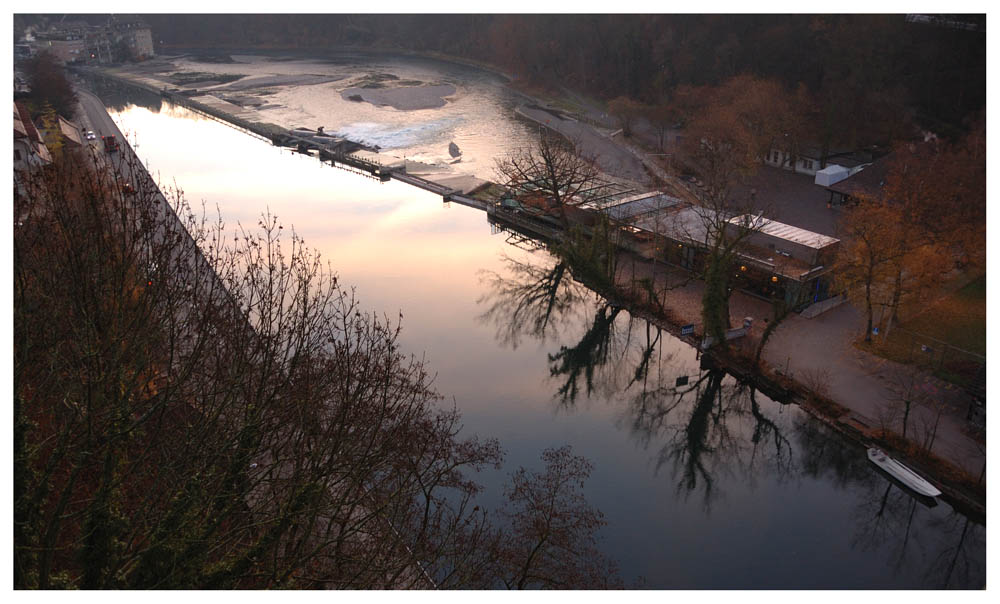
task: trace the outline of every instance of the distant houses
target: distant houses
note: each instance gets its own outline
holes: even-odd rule
[[[834,205],[850,204],[864,198],[872,199],[878,197],[885,184],[889,169],[889,156],[885,156],[843,178],[831,183],[825,187],[830,193],[829,204]]]
[[[797,154],[773,147],[762,160],[765,165],[816,177],[813,183],[828,190],[830,194],[828,205],[842,205],[855,201],[863,196],[871,196],[877,194],[884,183],[887,167],[886,156],[876,157],[871,150],[851,151],[834,151],[825,156],[825,163],[821,159],[823,155],[816,147],[808,147]]]
[[[33,173],[51,164],[53,160],[53,154],[58,154],[58,149],[65,149],[71,151],[84,148],[87,144],[78,125],[55,114],[46,127],[43,117],[32,121],[28,108],[20,102],[13,101],[13,172]]]
[[[70,21],[57,23],[42,31],[32,31],[31,40],[15,46],[15,58],[22,58],[43,52],[51,52],[61,63],[88,63],[105,64],[129,61],[141,61],[155,56],[151,29],[140,17],[112,17],[102,25],[92,25],[84,21]]]
[[[808,150],[794,156],[790,151],[776,148],[772,148],[766,155],[764,159],[764,163],[770,166],[793,171],[799,173],[813,175],[819,170],[821,166],[819,150]]]
[[[788,149],[774,147],[766,154],[763,161],[765,165],[814,176],[828,165],[835,163],[847,169],[853,173],[873,161],[874,157],[870,151],[846,150],[834,150],[827,153],[825,157],[820,148],[814,146],[808,146],[795,153]]]

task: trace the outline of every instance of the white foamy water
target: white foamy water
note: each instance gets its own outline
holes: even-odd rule
[[[323,126],[325,130],[379,148],[390,155],[446,165],[457,174],[469,174],[486,179],[493,177],[494,160],[510,150],[524,145],[538,131],[533,126],[518,120],[513,111],[518,102],[517,96],[496,75],[455,64],[417,58],[355,55],[325,58],[296,55],[232,55],[235,63],[205,63],[186,58],[174,60],[176,71],[247,75],[233,84],[206,87],[223,96],[228,92],[245,96],[256,96],[268,106],[259,110],[261,119],[287,128],[304,127],[312,129]],[[351,88],[368,86],[409,87],[418,83],[428,86],[448,84],[455,87],[455,93],[446,97],[445,106],[429,109],[403,110],[344,99],[340,94]],[[461,161],[453,164],[447,148],[454,141],[462,151]]]
[[[455,138],[456,131],[464,122],[460,117],[454,116],[402,126],[382,124],[373,122],[361,122],[343,125],[335,131],[338,135],[355,141],[379,147],[385,151],[405,150],[426,147],[436,149],[442,147],[447,157],[447,144]]]

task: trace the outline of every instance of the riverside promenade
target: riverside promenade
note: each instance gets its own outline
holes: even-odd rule
[[[986,450],[985,433],[976,434],[966,418],[973,398],[959,388],[918,369],[896,363],[860,349],[853,344],[864,334],[865,322],[861,312],[847,302],[810,319],[796,313],[786,318],[770,337],[761,359],[785,376],[809,388],[819,388],[829,398],[850,411],[842,421],[862,431],[876,431],[884,426],[898,433],[902,431],[899,417],[891,418],[890,406],[896,397],[892,384],[901,380],[913,382],[938,402],[941,413],[915,405],[908,420],[908,437],[918,443],[934,432],[932,453],[985,483]],[[687,200],[696,194],[682,181],[666,173],[638,147],[623,140],[603,123],[598,126],[591,108],[586,119],[536,105],[519,109],[518,114],[565,136],[578,145],[583,155],[594,157],[603,171],[639,182],[648,182],[651,176]],[[649,279],[662,294],[659,301],[668,312],[671,323],[700,325],[703,283],[676,267],[629,257],[619,268],[618,284],[627,289],[634,279]],[[739,325],[746,316],[755,320],[751,335],[759,335],[774,313],[769,302],[736,290],[731,299],[732,324]],[[836,217],[825,214],[806,226],[829,232]],[[788,177],[777,173],[778,189]]]
[[[793,380],[809,387],[822,386],[827,397],[850,411],[846,420],[855,427],[874,431],[886,423],[887,407],[893,396],[889,385],[897,374],[913,370],[855,348],[852,341],[862,334],[862,319],[854,308],[845,304],[811,319],[792,314],[775,332],[764,351],[763,360]],[[584,154],[595,158],[604,172],[621,180],[648,186],[655,176],[662,181],[662,174],[643,157],[641,150],[615,140],[608,132],[558,111],[551,111],[535,105],[520,108],[519,115],[563,134],[580,145]],[[927,388],[933,389],[946,404],[937,426],[933,449],[934,454],[960,468],[974,478],[983,474],[986,460],[984,435],[980,441],[968,430],[966,416],[970,400],[966,394],[930,376],[920,375]],[[662,294],[660,301],[674,324],[700,324],[703,284],[675,267],[636,259],[624,262],[620,265],[619,284],[627,289],[634,279],[648,278]],[[769,303],[741,292],[734,292],[731,305],[732,321],[738,325],[744,317],[754,318],[754,329],[758,335],[772,311]],[[433,183],[433,175],[410,184],[438,192],[436,188],[462,194],[467,187]],[[925,409],[913,412],[909,423],[915,434],[916,426],[931,426],[935,421]],[[678,179],[668,182],[675,190],[685,186]],[[686,188],[678,192],[686,198],[694,193]],[[898,423],[892,427],[897,432],[902,431]],[[682,286],[670,287],[682,281]]]
[[[862,335],[865,323],[862,314],[850,304],[842,304],[811,319],[793,313],[777,328],[765,347],[761,358],[771,367],[808,387],[824,386],[828,398],[850,410],[849,419],[871,429],[879,429],[886,420],[888,406],[894,397],[892,385],[900,374],[912,374],[944,404],[933,445],[933,453],[961,468],[975,478],[982,473],[986,463],[985,440],[979,441],[970,429],[966,417],[972,397],[960,389],[919,370],[884,359],[854,346],[854,341]],[[652,279],[658,291],[663,291],[660,300],[674,323],[701,325],[701,300],[704,289],[701,281],[693,280],[679,287],[670,287],[685,280],[685,275],[674,267],[637,260],[628,260],[619,269],[619,283],[623,285],[633,279]],[[754,319],[753,334],[759,335],[764,326],[763,320],[772,316],[771,304],[741,291],[734,291],[731,301],[732,323],[739,324],[746,316]],[[923,431],[933,425],[936,414],[915,405],[908,423],[908,435],[924,436]],[[890,427],[898,432],[902,430],[897,419]]]

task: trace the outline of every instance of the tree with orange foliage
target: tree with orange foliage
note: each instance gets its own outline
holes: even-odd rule
[[[959,268],[976,273],[985,268],[985,175],[984,127],[981,120],[964,139],[955,143],[933,140],[921,144],[913,143],[899,145],[890,158],[884,185],[878,195],[878,202],[892,207],[896,214],[892,229],[901,233],[894,239],[897,250],[889,264],[889,274],[886,282],[882,284],[886,309],[889,313],[885,327],[886,337],[897,317],[903,304],[918,301],[938,291],[943,276]]]
[[[644,105],[626,96],[620,96],[608,102],[607,108],[609,113],[618,119],[622,129],[622,135],[627,138],[632,135],[632,129],[637,119],[644,113],[645,109]]]
[[[861,305],[866,317],[864,341],[871,342],[874,308],[885,301],[880,295],[880,285],[891,279],[893,263],[898,262],[901,253],[901,242],[905,236],[899,222],[900,214],[899,209],[875,200],[864,200],[846,214],[839,227],[841,240],[834,271],[836,282],[848,295],[850,299]]]
[[[779,82],[742,75],[730,79],[720,86],[696,88],[684,87],[676,90],[674,104],[687,123],[682,154],[684,161],[699,174],[706,183],[707,193],[714,203],[725,203],[733,185],[755,173],[761,161],[772,148],[790,146],[795,149],[803,128],[803,99],[789,92]]]

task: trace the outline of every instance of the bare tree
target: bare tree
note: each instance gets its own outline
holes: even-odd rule
[[[594,466],[584,458],[573,455],[569,446],[543,451],[544,471],[536,473],[521,468],[513,474],[506,493],[510,503],[503,513],[510,526],[510,538],[502,547],[500,559],[504,569],[503,582],[506,587],[514,589],[543,588],[578,588],[605,589],[621,586],[615,566],[601,554],[596,545],[596,531],[605,524],[602,514],[587,503],[582,489]]]
[[[761,357],[766,345],[774,333],[792,313],[793,307],[782,300],[772,300],[772,315],[769,319],[765,319],[767,323],[760,337],[754,353],[754,362],[755,366],[760,366]]]
[[[585,194],[597,185],[599,173],[593,161],[583,157],[566,141],[551,134],[546,133],[540,135],[536,144],[512,152],[496,161],[496,176],[499,184],[505,187],[524,202],[532,202],[555,212],[565,229],[569,229],[570,223],[567,209],[586,201]]]
[[[20,175],[15,203],[14,322],[14,584],[21,588],[372,588],[495,587],[504,578],[498,556],[513,547],[474,500],[481,488],[469,475],[488,466],[498,467],[504,454],[495,440],[460,435],[461,419],[456,409],[440,409],[425,364],[399,350],[400,322],[365,312],[353,293],[293,235],[289,243],[275,218],[264,215],[256,229],[239,228],[235,234],[195,216],[180,198],[169,204],[155,187],[125,188],[100,159],[66,155],[47,172]],[[600,579],[575,570],[575,562],[556,566],[546,580],[569,587]]]
[[[731,327],[730,300],[734,285],[732,280],[738,257],[746,240],[766,224],[766,219],[752,210],[732,215],[719,206],[701,209],[700,215],[704,229],[705,259],[703,273],[705,287],[702,299],[702,316],[705,334],[713,339],[716,345],[726,348],[726,329]]]
[[[923,386],[927,391],[921,401],[921,412],[917,416],[916,421],[918,432],[918,436],[921,440],[920,445],[926,453],[931,454],[937,436],[941,418],[944,413],[950,410],[950,405],[933,387],[926,384]]]
[[[887,398],[887,406],[893,410],[893,415],[897,417],[901,416],[901,436],[906,439],[910,422],[909,419],[912,411],[924,405],[929,398],[929,394],[926,390],[926,377],[908,368],[900,368],[891,373],[889,380]]]
[[[657,138],[658,144],[657,149],[662,153],[664,150],[664,146],[666,134],[678,123],[679,117],[679,113],[672,103],[661,103],[652,105],[646,108],[644,113],[657,134]]]
[[[747,239],[766,224],[765,214],[754,195],[747,199],[733,197],[733,187],[755,173],[761,161],[779,139],[783,141],[794,112],[785,92],[777,83],[740,75],[717,87],[701,91],[708,100],[700,111],[691,115],[684,142],[681,161],[700,174],[704,182],[703,192],[699,196],[702,207],[699,211],[701,232],[691,238],[701,242],[705,255],[703,274],[705,289],[702,307],[705,334],[725,347],[725,329],[730,326],[729,299],[732,288],[731,278],[735,261]],[[678,95],[678,106],[684,106],[690,91]]]

